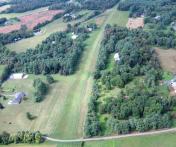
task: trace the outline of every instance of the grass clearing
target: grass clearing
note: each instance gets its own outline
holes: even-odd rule
[[[175,65],[176,61],[176,51],[175,49],[171,49],[165,50],[167,49],[156,48],[155,50],[158,55],[162,68],[166,71],[170,72],[174,74],[176,73],[176,63]]]
[[[117,10],[113,12],[113,16],[112,17],[108,23],[108,24],[121,26],[125,27],[126,24],[128,19],[129,13],[128,11],[121,11]]]
[[[43,8],[39,8],[34,10],[28,11],[21,13],[4,13],[0,14],[0,18],[3,18],[4,17],[8,19],[16,17],[19,17],[27,15],[34,13],[35,13],[48,10],[48,7],[41,7]]]

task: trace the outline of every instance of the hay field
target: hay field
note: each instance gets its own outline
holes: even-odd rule
[[[174,74],[176,73],[176,49],[169,49],[165,50],[167,49],[156,48],[156,50],[155,48],[156,52],[158,55],[161,65],[162,66],[164,70],[171,72]]]
[[[142,27],[143,29],[144,25],[144,17],[139,17],[135,18],[130,18],[128,19],[128,23],[126,25],[127,28],[132,29],[136,29]]]

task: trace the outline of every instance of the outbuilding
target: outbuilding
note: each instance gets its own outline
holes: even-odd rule
[[[26,95],[24,92],[19,92],[17,93],[16,93],[14,98],[8,102],[9,105],[13,105],[20,104],[21,103],[23,99]]]
[[[114,58],[114,59],[116,62],[120,61],[120,58],[119,53],[115,53]]]
[[[23,73],[14,73],[10,75],[10,79],[24,79],[28,78],[28,75],[27,75]]]

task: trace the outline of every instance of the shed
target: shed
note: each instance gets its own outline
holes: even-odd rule
[[[114,57],[115,61],[120,61],[120,58],[119,53],[115,53]]]
[[[9,105],[13,105],[20,104],[23,99],[26,95],[24,92],[20,92],[16,93],[14,98],[8,102]]]
[[[10,79],[25,79],[29,76],[23,73],[14,73],[10,75]]]

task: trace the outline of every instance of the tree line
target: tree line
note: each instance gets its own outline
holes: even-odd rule
[[[44,142],[43,137],[42,139],[42,135],[39,131],[35,132],[23,131],[21,131],[14,134],[12,134],[5,132],[4,131],[1,135],[0,133],[0,145],[16,144],[24,143],[31,144],[38,144]]]

